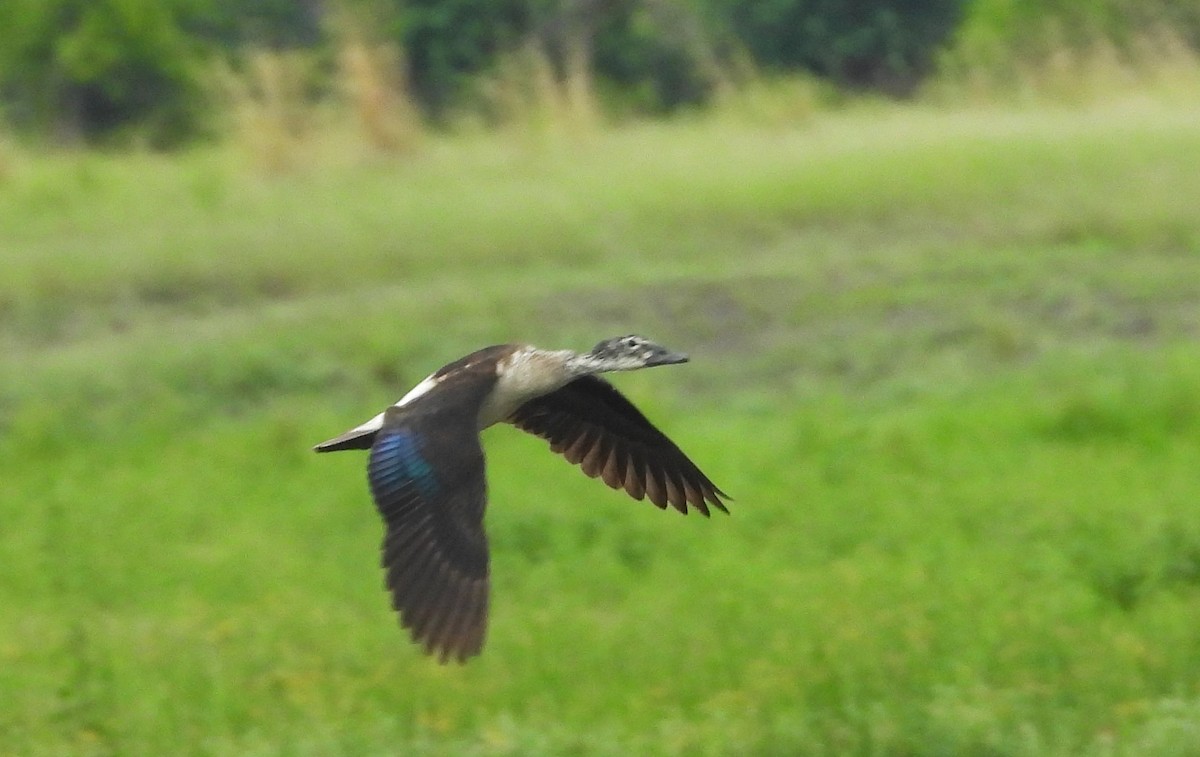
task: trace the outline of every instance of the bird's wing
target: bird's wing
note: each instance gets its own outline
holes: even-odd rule
[[[586,375],[555,391],[528,401],[517,409],[508,420],[517,427],[546,439],[554,452],[579,465],[587,476],[599,477],[613,489],[623,489],[636,500],[647,497],[661,509],[669,504],[685,514],[689,504],[705,515],[709,515],[709,505],[727,513],[723,498],[729,499],[680,449],[606,380]]]
[[[486,627],[489,590],[489,559],[483,520],[486,498],[484,458],[473,415],[458,410],[420,411],[389,407],[369,454],[368,475],[372,496],[386,524],[382,561],[394,608],[400,613],[402,623],[429,654],[437,653],[443,662],[452,656],[461,661],[481,651]]]

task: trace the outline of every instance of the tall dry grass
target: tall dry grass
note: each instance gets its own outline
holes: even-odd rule
[[[748,52],[738,51],[724,59],[709,57],[709,75],[713,85],[712,103],[707,110],[716,119],[753,127],[790,128],[809,122],[821,110],[829,107],[834,100],[832,88],[823,84],[813,76],[800,73],[781,75],[764,73],[753,61]]]
[[[221,135],[246,153],[254,165],[269,173],[286,172],[335,152],[341,157],[380,154],[408,154],[420,147],[425,131],[420,112],[411,96],[402,53],[394,44],[373,42],[360,25],[342,19],[330,27],[336,53],[332,67],[324,64],[317,54],[309,51],[254,49],[235,61],[224,59],[217,62],[210,77],[211,87],[221,111]]]
[[[578,138],[594,132],[607,122],[598,96],[589,43],[581,37],[574,37],[566,45],[561,64],[557,65],[540,42],[532,38],[514,50],[502,56],[492,71],[480,77],[477,83],[478,112],[461,114],[468,120],[476,120],[507,133],[520,135],[534,141],[546,138]]]
[[[297,51],[253,50],[237,62],[221,59],[215,63],[210,79],[215,98],[220,108],[220,128],[224,137],[241,148],[258,167],[269,172],[279,172],[294,168],[301,155],[305,143],[312,139],[316,129],[316,109],[309,93],[316,80],[317,70],[312,55]]]
[[[379,154],[407,154],[419,149],[429,133],[412,94],[402,52],[395,44],[377,42],[371,30],[379,25],[343,7],[332,13],[328,28],[334,50],[331,65],[313,52],[255,49],[236,60],[219,61],[210,77],[222,114],[222,136],[249,156],[249,163],[269,173],[286,172],[307,163]],[[453,130],[494,132],[515,137],[533,147],[585,139],[624,120],[619,97],[612,97],[594,71],[592,38],[578,29],[553,44],[535,34],[505,54],[489,69],[476,77],[472,91],[449,121]],[[746,52],[719,53],[695,18],[686,13],[657,21],[677,24],[691,54],[712,86],[710,104],[689,112],[756,127],[788,128],[807,121],[834,99],[829,88],[804,75],[774,76],[760,72]]]
[[[256,50],[215,67],[212,79],[224,114],[225,138],[250,156],[250,164],[270,173],[379,155],[408,155],[420,149],[430,135],[410,89],[401,49],[373,39],[373,25],[342,13],[329,26],[336,54],[325,60],[308,52]],[[920,94],[925,101],[954,108],[1019,104],[1084,105],[1133,95],[1172,98],[1194,97],[1200,90],[1200,54],[1172,29],[1157,26],[1119,41],[1100,33],[1047,22],[1038,33],[1010,39],[976,37],[943,53],[938,71]],[[450,121],[461,130],[479,130],[514,136],[531,148],[577,141],[626,121],[595,71],[590,37],[578,32],[552,50],[536,36],[500,57],[493,67],[476,78],[473,92]],[[688,31],[689,47],[711,84],[711,100],[688,115],[751,128],[790,129],[809,122],[823,111],[861,100],[803,74],[773,75],[759,70],[746,52],[717,51],[698,28]],[[3,147],[0,143],[0,177],[5,169]]]
[[[1067,30],[1061,23],[1049,21],[1036,33],[1023,38],[1019,45],[996,39],[946,51],[939,62],[939,72],[923,90],[926,97],[942,104],[975,105],[1002,102],[1079,105],[1138,95],[1167,98],[1194,97],[1200,92],[1200,54],[1172,29],[1164,26],[1152,26],[1120,43],[1097,30]]]
[[[352,29],[340,36],[337,59],[340,102],[351,111],[358,129],[369,148],[388,153],[411,152],[419,147],[424,135],[424,127],[419,109],[411,97],[406,66],[400,49],[395,44],[371,42],[367,36]]]

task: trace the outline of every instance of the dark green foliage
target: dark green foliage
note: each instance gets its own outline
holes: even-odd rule
[[[702,103],[711,92],[712,72],[706,69],[707,42],[700,18],[682,3],[628,1],[609,4],[614,10],[597,20],[592,46],[596,70],[603,77],[619,85],[632,105],[645,110],[671,110],[681,105]]]
[[[190,0],[155,2],[144,0],[12,0],[0,5],[0,28],[5,29],[0,47],[0,89],[15,119],[66,139],[105,137],[127,126],[139,126],[152,143],[171,143],[193,132],[200,104],[196,67],[200,49],[183,33],[181,23],[191,10]]]
[[[886,0],[848,5],[830,0],[776,0],[772,2],[653,0],[582,0],[554,2],[519,0],[489,3],[478,0],[421,0],[400,5],[397,37],[408,52],[413,80],[422,103],[436,112],[454,101],[472,75],[487,70],[501,53],[529,40],[537,42],[562,69],[571,44],[588,47],[593,74],[615,85],[620,99],[643,111],[669,110],[684,104],[703,102],[709,95],[719,57],[733,50],[747,50],[758,65],[777,70],[806,70],[848,85],[906,92],[927,72],[936,50],[956,27],[963,5],[962,0]]]
[[[411,81],[419,98],[426,107],[436,113],[446,108],[465,84],[467,78],[491,65],[500,51],[511,47],[532,30],[537,3],[526,0],[415,0],[399,4],[398,22],[394,26],[394,35],[408,54]]]
[[[701,32],[699,20],[683,3],[634,0],[577,0],[570,2],[539,0],[505,0],[496,3],[483,0],[420,0],[399,4],[394,36],[408,54],[411,78],[420,101],[436,116],[465,95],[472,77],[493,67],[501,55],[529,42],[536,43],[563,75],[573,45],[589,50],[588,62],[594,75],[616,86],[619,99],[642,111],[655,111],[704,100],[709,85],[696,54]]]
[[[322,34],[322,16],[324,3],[320,0],[195,0],[196,11],[187,21],[187,31],[232,50],[245,45],[276,47],[312,46],[320,42]]]
[[[957,55],[978,65],[999,59],[1001,65],[1008,65],[1005,55],[1033,61],[1064,49],[1082,49],[1099,42],[1113,44],[1119,50],[1128,53],[1133,47],[1150,43],[1151,47],[1162,47],[1164,34],[1172,36],[1194,50],[1200,50],[1200,4],[1188,0],[1029,0],[978,0],[972,4],[957,34],[955,49]]]
[[[908,91],[930,68],[934,53],[956,28],[966,4],[961,0],[857,0],[851,3],[840,0],[770,0],[762,2],[738,2],[730,0],[714,0],[740,43],[748,47],[759,64],[778,69],[804,69],[854,87],[875,87],[897,92]]]

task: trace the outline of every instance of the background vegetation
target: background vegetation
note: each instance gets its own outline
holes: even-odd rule
[[[1104,43],[1121,60],[1144,58],[1145,48],[1170,44],[1194,52],[1200,44],[1200,5],[1192,0],[1060,0],[1048,3],[1017,0],[864,0],[852,3],[817,0],[307,0],[303,2],[206,0],[11,0],[0,7],[0,100],[9,121],[27,133],[60,141],[136,141],[164,147],[221,131],[212,106],[222,98],[220,70],[253,71],[264,51],[304,59],[307,72],[296,94],[307,103],[335,96],[346,50],[361,44],[390,50],[393,83],[425,121],[445,126],[480,117],[492,123],[506,114],[494,85],[517,61],[535,53],[550,80],[582,82],[601,110],[611,115],[661,113],[714,102],[754,72],[812,75],[839,87],[908,96],[941,67],[996,75],[1013,69],[1015,61],[1033,62]],[[514,78],[527,81],[537,76],[524,70]]]
[[[1191,755],[1200,737],[1200,347],[1200,76],[1183,4],[1075,38],[1052,31],[1059,19],[1111,19],[1149,6],[1048,4],[1043,26],[1024,5],[978,2],[965,7],[949,47],[928,51],[920,90],[901,104],[859,94],[833,70],[781,76],[790,66],[720,40],[706,6],[686,5],[712,44],[706,106],[655,120],[637,116],[642,90],[599,72],[601,28],[588,51],[507,41],[489,62],[454,73],[449,119],[402,85],[413,61],[354,17],[281,27],[293,4],[256,4],[253,23],[230,23],[213,3],[162,4],[162,16],[116,15],[185,61],[179,125],[199,102],[209,132],[168,152],[136,148],[175,141],[157,96],[142,114],[99,131],[61,124],[56,97],[81,85],[113,98],[99,74],[82,85],[73,72],[123,70],[125,58],[97,54],[100,33],[19,37],[56,66],[37,87],[5,79],[12,130],[0,135],[0,753],[20,755],[299,754],[563,755]],[[362,454],[313,456],[310,445],[372,415],[437,366],[481,345],[514,340],[577,348],[635,331],[693,353],[692,364],[615,378],[735,498],[732,515],[705,520],[661,512],[590,481],[513,428],[488,431],[495,608],[485,655],[463,667],[423,658],[395,625],[376,564],[380,527],[366,494]],[[45,115],[63,132],[107,141],[106,149],[55,149],[22,131]],[[119,5],[60,3],[55,24]],[[236,53],[193,68],[212,38]],[[1017,34],[1019,16],[1048,36]]]

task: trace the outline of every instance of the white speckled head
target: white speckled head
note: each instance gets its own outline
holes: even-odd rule
[[[580,356],[578,361],[589,368],[591,373],[632,370],[661,365],[684,363],[689,359],[686,354],[674,352],[644,337],[635,334],[612,338],[598,343],[590,352]]]

